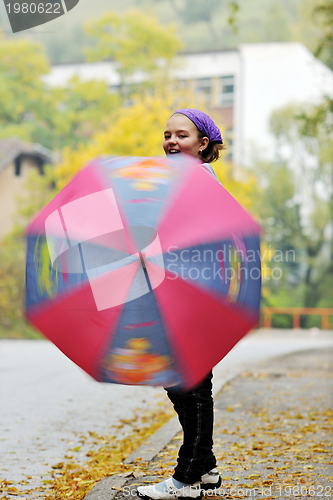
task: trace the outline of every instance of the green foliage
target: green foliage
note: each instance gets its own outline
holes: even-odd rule
[[[237,16],[239,12],[240,8],[239,3],[235,1],[229,1],[228,6],[229,12],[229,16],[227,20],[228,24],[232,27],[234,33],[237,34],[239,29],[238,26],[238,18]]]
[[[29,138],[34,127],[36,121],[41,114],[44,103],[43,97],[44,93],[44,85],[42,82],[41,77],[49,72],[49,66],[41,45],[21,39],[16,40],[15,42],[8,40],[0,33],[0,137],[6,137],[18,135],[25,139]]]
[[[315,53],[316,56],[321,58],[332,70],[333,68],[333,0],[322,0],[314,9],[315,20],[319,25],[322,31],[318,46]]]
[[[25,285],[25,245],[23,235],[17,237],[10,235],[0,243],[0,324],[2,328],[7,328],[16,323],[24,320],[23,309]]]
[[[84,61],[85,57],[84,49],[89,45],[89,40],[83,29],[83,23],[73,24],[74,18],[72,17],[70,26],[65,24],[63,27],[53,33],[48,33],[47,36],[40,35],[43,39],[47,55],[52,64],[63,63],[72,63],[76,61]],[[61,23],[61,17],[57,20]]]
[[[290,15],[284,5],[281,5],[281,3],[276,3],[270,7],[263,23],[263,27],[265,35],[264,35],[266,42],[280,42],[290,40],[292,37],[291,30]]]
[[[25,291],[25,279],[26,245],[24,230],[28,220],[51,200],[55,193],[50,187],[50,183],[53,178],[53,172],[49,167],[45,176],[41,176],[33,170],[28,180],[31,196],[20,201],[17,217],[17,223],[13,231],[0,241],[0,338],[43,338],[43,336],[27,323],[24,313]],[[39,286],[42,292],[45,289],[52,296],[54,283],[50,281],[49,270],[49,254],[44,245],[41,250],[43,254],[39,275]]]
[[[53,271],[50,258],[50,252],[48,247],[48,243],[45,237],[38,236],[35,246],[33,259],[35,267],[37,279],[37,287],[39,295],[42,296],[45,292],[51,298],[55,296],[57,292],[58,288],[58,274],[57,269]]]
[[[285,253],[288,248],[295,250],[296,260],[288,263],[284,260],[279,266],[283,271],[284,276],[277,284],[272,281],[268,284],[270,292],[265,298],[265,305],[295,305],[309,307],[330,307],[333,302],[333,130],[333,112],[325,100],[320,106],[305,105],[301,107],[290,106],[273,113],[271,121],[271,127],[278,141],[280,153],[280,160],[274,164],[261,164],[256,166],[256,174],[263,191],[256,204],[257,210],[261,215],[266,240],[274,245],[275,249]],[[310,324],[310,318],[303,318],[304,324]],[[287,299],[287,303],[283,304],[283,294]]]
[[[48,93],[51,102],[49,108],[52,112],[45,121],[47,126],[42,130],[38,129],[32,136],[32,140],[38,141],[38,138],[44,137],[43,145],[47,144],[52,149],[60,150],[66,146],[77,147],[79,143],[90,140],[94,133],[99,129],[103,129],[103,125],[107,119],[113,114],[119,105],[120,101],[119,96],[110,92],[105,82],[92,80],[91,81],[83,82],[76,76],[71,79],[66,88],[49,89]]]
[[[187,27],[193,30],[194,24],[196,36],[200,40],[202,48],[207,46],[207,41],[216,45],[217,43],[221,44],[222,39],[219,31],[216,26],[215,19],[223,17],[223,24],[231,27],[233,32],[236,33],[238,29],[238,20],[237,15],[240,8],[238,1],[222,0],[208,0],[204,1],[200,0],[156,0],[153,2],[150,0],[137,0],[138,5],[148,8],[153,6],[161,19],[163,7],[167,4],[172,14],[170,17],[172,21],[177,22],[179,32],[184,35],[184,30],[182,24]],[[207,26],[208,37],[204,37],[203,31],[200,28],[199,33],[197,27],[204,24]],[[185,40],[187,48],[192,49],[190,39]],[[162,9],[156,8],[156,4],[161,4]]]
[[[328,138],[333,129],[333,124],[332,120],[333,112],[333,100],[326,95],[320,104],[311,107],[298,113],[297,117],[299,121],[301,134],[305,137],[313,137],[322,136],[323,141],[325,136]]]
[[[40,143],[44,146],[57,151],[67,145],[76,147],[78,143],[89,140],[96,130],[102,128],[106,117],[110,116],[119,104],[119,96],[111,94],[106,83],[97,81],[82,82],[75,76],[66,88],[49,88],[43,81],[42,77],[49,72],[49,65],[41,45],[22,39],[6,39],[0,34],[0,138],[6,138],[15,136],[27,141]]]
[[[275,315],[273,314],[271,318],[271,322],[272,328],[275,328],[288,329],[292,328],[292,316],[290,315]]]
[[[134,11],[123,16],[113,13],[106,14],[100,19],[86,25],[86,32],[96,40],[96,47],[87,50],[88,61],[113,60],[117,62],[117,70],[120,76],[123,92],[125,83],[129,83],[135,71],[141,71],[151,75],[160,69],[162,63],[169,63],[181,47],[180,41],[176,37],[174,27],[162,27],[156,19],[148,16],[139,11]]]
[[[216,14],[216,10],[221,7],[221,0],[209,0],[205,2],[198,0],[184,0],[184,5],[182,9],[182,15],[185,23],[192,24],[204,21],[210,23],[214,17],[214,14]]]
[[[3,326],[0,322],[0,339],[34,339],[39,340],[45,338],[41,333],[34,328],[25,320],[12,321],[9,326]]]
[[[43,177],[34,169],[29,177],[27,187],[30,197],[20,201],[17,217],[18,228],[0,244],[0,336],[17,336],[20,329],[23,335],[36,335],[26,324],[23,311],[25,282],[25,248],[23,229],[34,214],[49,202],[60,187],[61,182],[65,182],[90,159],[102,153],[139,154],[144,151],[148,154],[160,153],[164,125],[170,114],[165,99],[150,103],[139,98],[137,107],[125,108],[120,106],[119,96],[110,93],[106,83],[95,81],[81,82],[76,78],[72,79],[67,88],[48,88],[42,81],[41,77],[48,72],[48,64],[41,47],[29,41],[3,39],[5,43],[0,46],[0,136],[7,137],[13,134],[28,141],[38,142],[53,149],[62,149],[63,162],[58,168],[46,167]],[[126,24],[123,18],[118,18],[124,32],[118,33],[123,49],[117,55],[126,77],[139,69],[152,73],[158,68],[157,59],[163,57],[168,62],[180,46],[170,30],[162,28],[151,19],[140,15],[130,15]],[[48,253],[45,244],[38,247],[38,287],[52,296],[57,279],[50,275]],[[125,31],[125,40],[121,39]],[[99,39],[100,47],[104,44]],[[160,112],[163,107],[165,115]]]
[[[150,155],[163,154],[161,146],[162,131],[174,103],[168,96],[153,92],[134,95],[135,85],[125,97],[124,84],[130,82],[135,71],[143,71],[150,75],[151,88],[159,88],[160,60],[164,59],[164,67],[168,68],[180,44],[172,29],[160,25],[152,18],[137,12],[123,16],[113,13],[107,14],[100,20],[90,24],[87,30],[92,38],[90,54],[91,59],[114,59],[118,63],[123,87],[123,98],[131,99],[131,107],[122,107],[120,97],[111,93],[104,82],[81,82],[74,77],[66,89],[46,87],[41,77],[49,71],[48,61],[40,45],[20,39],[0,39],[0,137],[18,136],[29,141],[38,142],[55,150],[62,150],[62,160],[56,168],[47,168],[43,177],[34,172],[29,179],[31,196],[28,203],[22,201],[19,214],[23,225],[55,195],[88,160],[102,153],[119,155],[134,154]],[[267,244],[280,251],[295,250],[296,261],[270,263],[270,267],[279,266],[284,271],[281,280],[267,280],[264,287],[264,305],[293,305],[332,306],[333,245],[329,230],[333,225],[332,179],[333,137],[333,101],[328,97],[320,105],[283,109],[273,115],[270,125],[282,149],[286,146],[292,151],[293,163],[283,157],[275,164],[259,164],[255,171],[259,184],[257,188],[252,176],[241,182],[236,181],[222,161],[215,164],[216,173],[233,195],[261,216]],[[210,34],[226,46],[232,40],[233,46],[250,34],[253,38],[246,41],[279,40],[293,36],[292,20],[297,19],[297,10],[292,2],[277,5],[257,0],[250,6],[243,2],[210,2],[179,0],[156,0],[163,10],[168,4],[183,22],[179,25],[190,30],[188,48],[204,48],[211,43],[206,36],[203,43],[199,27],[205,24]],[[23,335],[38,335],[27,327],[23,317],[24,287],[24,245],[22,230],[18,230],[0,244],[0,336],[9,329],[16,332],[22,328]],[[323,9],[317,13],[325,20],[325,49],[317,51],[321,56],[330,49],[329,20],[332,11]],[[41,268],[40,287],[51,292],[47,258]],[[289,319],[276,317],[272,320],[280,326],[289,324]],[[230,31],[239,28],[238,37],[230,38]],[[304,200],[304,182],[310,195]],[[307,203],[309,207],[305,218],[304,207]]]
[[[47,53],[53,63],[84,61],[84,48],[92,45],[91,39],[84,33],[82,28],[85,22],[100,16],[106,12],[114,12],[122,15],[134,8],[140,8],[143,13],[154,15],[162,25],[173,23],[177,26],[177,32],[187,50],[198,50],[234,48],[241,43],[277,41],[301,41],[311,50],[315,50],[324,30],[312,22],[314,17],[313,8],[321,0],[282,0],[278,2],[271,0],[194,0],[190,2],[186,0],[124,0],[120,2],[116,0],[100,0],[96,2],[82,2],[75,9],[75,16],[64,16],[52,22],[55,33],[39,33],[38,38],[47,48]],[[23,36],[28,37],[29,33],[17,34],[15,38]],[[0,19],[3,7],[0,2]],[[201,10],[202,16],[197,15]]]

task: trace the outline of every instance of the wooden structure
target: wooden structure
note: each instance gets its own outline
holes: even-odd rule
[[[262,325],[265,328],[271,328],[271,322],[272,314],[292,315],[293,324],[293,328],[300,328],[300,315],[321,315],[321,328],[325,330],[329,329],[333,329],[333,324],[329,320],[331,315],[333,318],[333,308],[312,308],[290,307],[263,307],[262,310],[264,317]]]

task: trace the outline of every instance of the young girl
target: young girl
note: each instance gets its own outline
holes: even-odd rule
[[[173,477],[159,483],[147,486],[140,486],[137,490],[138,496],[145,499],[158,500],[201,498],[203,490],[218,488],[221,483],[221,479],[216,468],[216,460],[212,450],[213,444],[213,409],[212,386],[212,373],[209,373],[205,379],[196,387],[186,392],[177,385],[166,389],[169,398],[173,404],[183,430],[183,443],[179,451],[177,463]],[[209,164],[219,158],[220,152],[223,148],[223,142],[220,130],[208,115],[196,109],[180,109],[175,112],[168,121],[164,135],[163,147],[166,154],[170,155],[184,153],[197,157],[203,161],[202,167],[208,170],[218,181],[215,172]]]

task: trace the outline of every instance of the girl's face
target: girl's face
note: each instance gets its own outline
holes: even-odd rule
[[[175,114],[169,120],[164,134],[163,149],[167,155],[185,153],[200,158],[200,152],[208,147],[209,139],[206,137],[199,139],[197,129],[193,122],[187,117],[181,114]]]

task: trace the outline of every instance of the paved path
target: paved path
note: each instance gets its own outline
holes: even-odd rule
[[[69,450],[80,446],[80,435],[93,431],[100,435],[111,434],[122,436],[129,427],[125,425],[119,429],[123,419],[129,420],[144,414],[148,405],[155,405],[165,396],[162,388],[124,386],[98,383],[91,378],[64,356],[54,345],[47,341],[25,340],[1,340],[0,348],[0,478],[18,481],[29,475],[37,478],[50,470],[50,466],[62,460]],[[83,448],[74,454],[78,461],[86,456]]]
[[[208,491],[208,497],[213,495],[226,499],[278,499],[333,498],[332,424],[333,374],[333,347],[293,353],[257,363],[227,384],[215,399],[214,449],[222,482],[221,488]],[[157,482],[172,475],[182,437],[181,432],[162,449],[149,464],[136,465],[136,472],[141,469],[147,474],[143,477],[126,479],[119,477],[122,493],[112,490],[113,477],[103,480],[86,496],[86,500],[116,500],[137,499],[136,490],[139,483]],[[154,436],[149,440],[154,444]]]
[[[120,421],[124,419],[140,418],[147,409],[148,404],[155,408],[159,401],[166,399],[162,388],[120,386],[97,383],[78,368],[50,343],[46,341],[0,340],[0,478],[17,481],[31,475],[38,482],[43,474],[50,470],[50,466],[62,460],[69,450],[80,445],[80,435],[93,431],[102,435],[111,434],[123,436],[129,428]],[[249,335],[238,344],[215,369],[215,380],[221,379],[233,370],[239,370],[268,357],[303,349],[316,348],[333,345],[333,332],[322,332],[315,330],[309,332],[295,331],[263,330]],[[85,448],[77,452],[77,460],[84,460]]]

